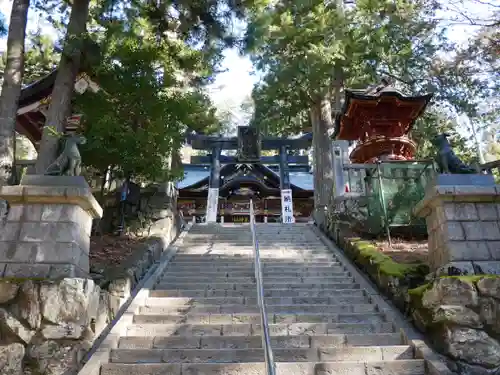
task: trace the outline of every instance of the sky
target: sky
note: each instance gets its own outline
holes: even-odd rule
[[[224,58],[221,70],[225,71],[219,74],[216,78],[214,83],[209,87],[209,92],[212,99],[217,107],[227,107],[237,109],[242,102],[251,92],[254,85],[258,79],[256,76],[251,74],[253,70],[252,64],[248,57],[240,56],[239,52],[235,49],[229,49],[224,52]],[[46,30],[51,30],[51,26],[39,18],[35,13],[30,11],[28,23],[28,31],[35,31],[39,28]],[[2,12],[7,20],[9,21],[12,4],[12,0],[0,0],[0,12]],[[6,38],[0,38],[0,51],[4,51],[6,47]],[[242,26],[240,25],[235,25],[236,28]]]
[[[249,96],[254,85],[258,80],[258,76],[252,74],[253,70],[252,64],[248,58],[244,56],[240,56],[237,50],[232,49],[225,51],[222,67],[225,71],[217,76],[215,81],[208,90],[217,108],[232,108],[237,112],[239,106],[245,98]],[[445,0],[451,3],[456,2],[460,8],[468,12],[472,11],[479,15],[487,13],[491,8],[477,3],[470,0]],[[454,41],[460,43],[466,42],[473,32],[472,28],[459,25],[449,28],[448,35]],[[32,11],[29,16],[28,27],[28,31],[36,31],[39,27],[45,30],[50,29],[50,25],[41,21]],[[9,20],[12,3],[12,0],[0,0],[0,11],[4,14],[6,19]],[[5,50],[6,38],[0,39],[0,51]],[[490,0],[491,3],[500,6],[500,0]],[[236,28],[241,28],[242,25],[235,25]]]

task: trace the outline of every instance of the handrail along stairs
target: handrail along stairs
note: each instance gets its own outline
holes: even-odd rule
[[[255,276],[257,288],[257,299],[261,317],[262,335],[262,345],[264,350],[265,356],[266,371],[267,375],[276,375],[276,367],[270,341],[269,325],[268,323],[266,309],[264,301],[264,295],[262,271],[259,247],[256,235],[255,217],[253,204],[253,200],[250,198],[250,226],[251,230],[254,254],[254,262]]]

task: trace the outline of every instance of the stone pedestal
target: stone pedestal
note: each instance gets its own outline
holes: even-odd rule
[[[93,196],[90,188],[82,176],[69,177],[27,175],[18,186],[4,186],[0,188],[0,199],[6,200],[9,205],[7,217],[0,225],[0,277],[9,278],[39,278],[58,279],[66,277],[87,277],[89,272],[89,250],[92,219],[102,217],[102,209]]]
[[[414,211],[417,216],[426,217],[429,247],[429,263],[431,269],[441,275],[480,274],[500,274],[500,185],[495,185],[491,175],[438,175],[434,183],[429,186],[423,200],[417,204]]]

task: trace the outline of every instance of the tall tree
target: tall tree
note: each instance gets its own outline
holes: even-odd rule
[[[254,98],[257,104],[256,119],[266,119],[258,105],[263,97],[272,98],[272,104],[267,104],[267,110],[271,110],[274,118],[278,120],[282,132],[289,132],[300,121],[307,119],[313,129],[315,198],[315,207],[321,210],[329,204],[333,185],[332,160],[330,135],[333,125],[333,115],[340,110],[342,103],[342,90],[344,86],[359,87],[373,82],[379,70],[402,63],[411,53],[416,38],[424,35],[428,27],[421,14],[424,1],[414,3],[398,2],[397,6],[391,2],[381,1],[357,1],[354,6],[344,9],[343,1],[327,2],[316,0],[306,3],[296,0],[282,0],[256,10],[252,15],[247,34],[247,48],[258,68],[264,72],[264,81],[254,92]],[[284,104],[280,111],[272,105]]]
[[[62,54],[56,78],[51,97],[51,101],[43,133],[36,165],[36,173],[43,174],[48,166],[55,160],[58,146],[58,140],[49,133],[48,127],[52,127],[59,132],[64,132],[66,119],[71,113],[71,102],[73,95],[74,83],[80,67],[84,43],[87,41],[86,31],[86,27],[89,14],[89,6],[90,0],[73,0],[72,7]]]
[[[16,116],[21,88],[24,68],[24,47],[26,32],[27,19],[29,4],[29,0],[14,0],[12,7],[7,44],[7,57],[3,80],[1,97],[0,98],[0,185],[4,185],[8,183],[11,176],[13,164],[13,142],[15,135]]]
[[[360,89],[377,82],[384,76],[392,79],[397,88],[408,94],[434,93],[435,109],[444,116],[466,113],[471,117],[477,116],[481,102],[495,93],[491,80],[493,68],[488,75],[481,68],[488,65],[472,59],[473,52],[462,51],[445,37],[446,31],[440,27],[436,14],[440,4],[432,0],[402,1],[360,0],[342,7],[339,3],[315,0],[306,3],[296,0],[280,0],[254,10],[247,30],[247,50],[263,76],[262,82],[254,89],[253,96],[256,106],[254,121],[268,132],[288,134],[312,127],[314,135],[314,154],[321,159],[315,161],[315,183],[324,188],[315,190],[315,204],[324,206],[329,200],[333,175],[330,168],[328,127],[333,123],[332,118],[340,109],[344,88]],[[424,130],[430,123],[422,120],[420,130]],[[491,67],[491,53],[483,56]],[[420,136],[428,136],[432,132],[420,131]]]

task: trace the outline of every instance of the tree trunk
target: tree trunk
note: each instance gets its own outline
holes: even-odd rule
[[[4,74],[4,78],[0,100],[0,186],[8,184],[13,170],[15,126],[16,122],[16,117],[24,70],[24,48],[29,0],[14,0],[12,7],[7,44],[7,60]]]
[[[58,140],[48,132],[48,126],[54,127],[57,132],[64,132],[67,117],[71,115],[71,102],[73,94],[75,80],[79,71],[82,54],[83,39],[86,31],[86,25],[88,17],[90,0],[74,0],[71,12],[65,43],[52,93],[52,96],[45,124],[36,165],[36,174],[43,174],[47,168],[57,157]]]
[[[324,221],[324,216],[325,208],[329,205],[333,192],[334,181],[333,172],[332,142],[329,136],[329,130],[333,125],[330,100],[329,95],[324,95],[312,103],[310,110],[311,119],[313,131],[314,173],[314,195],[315,219],[318,225],[322,225]]]

